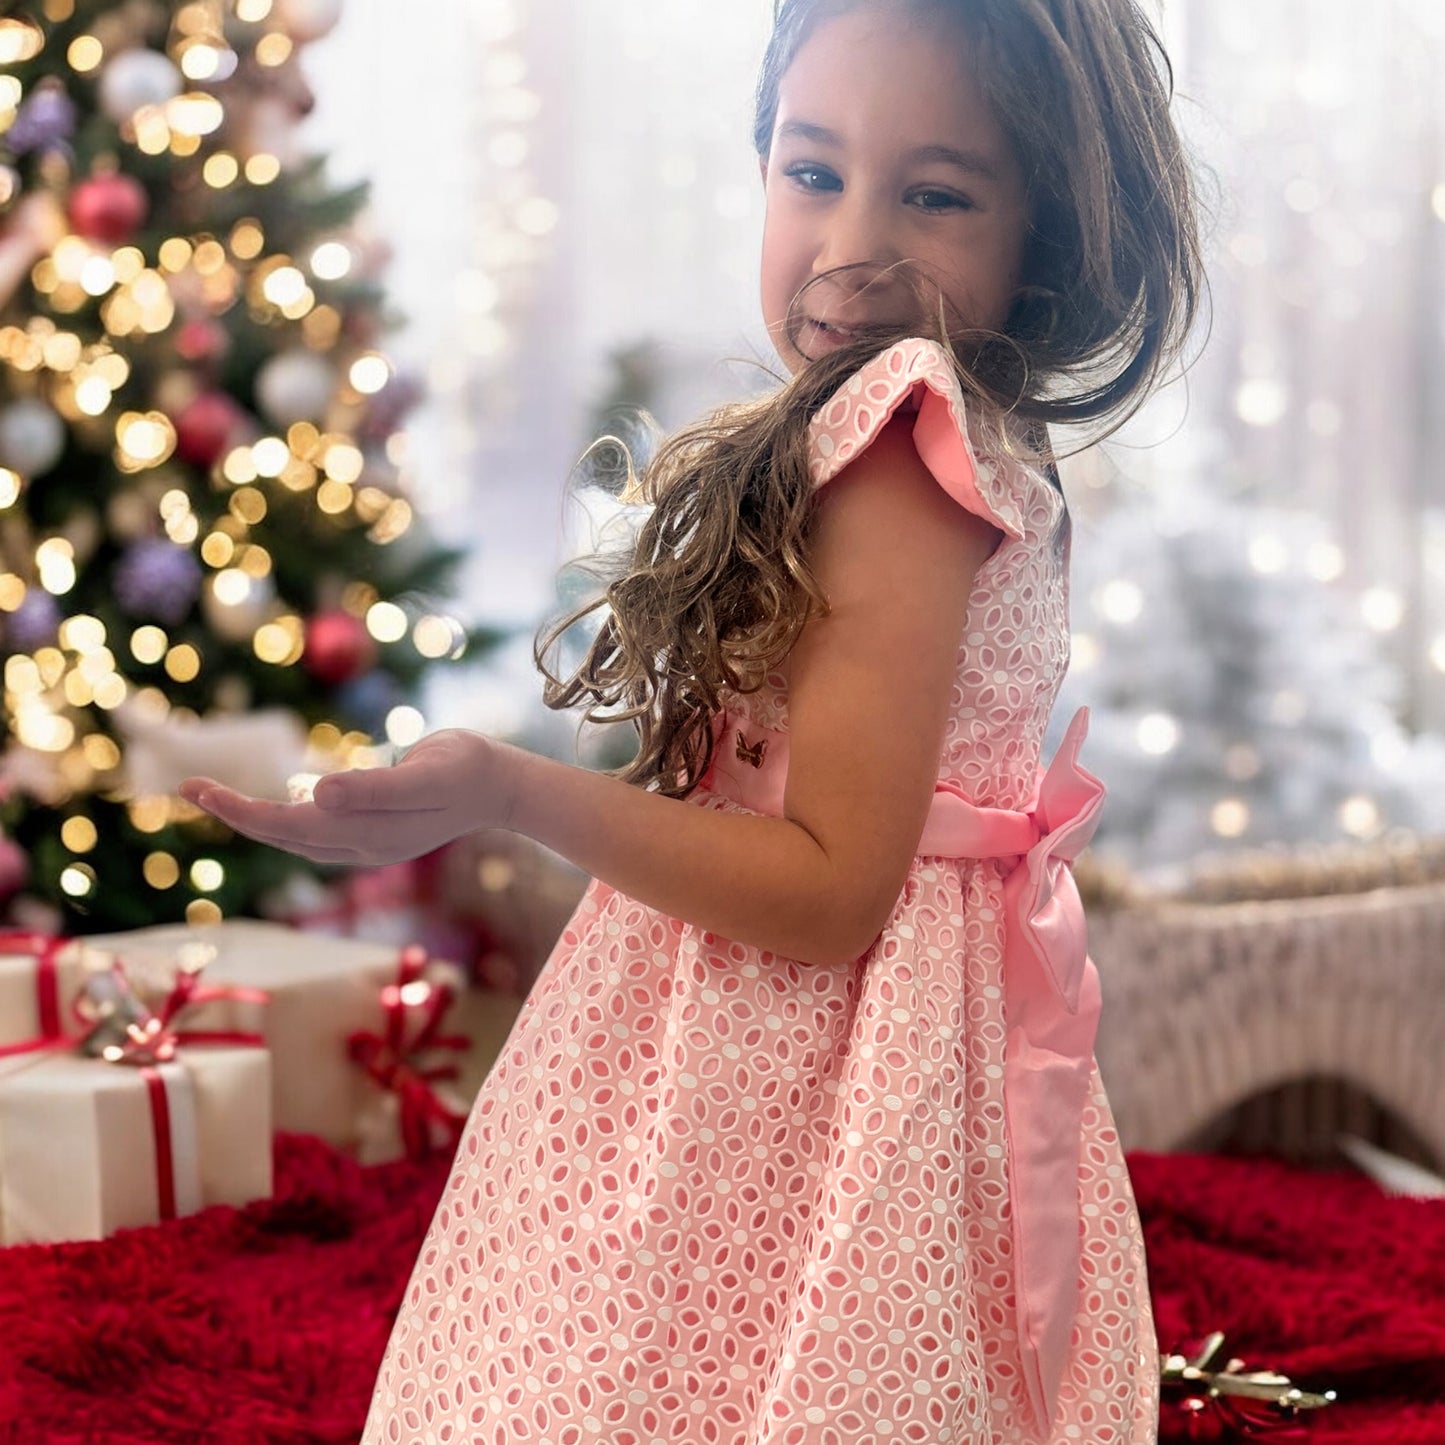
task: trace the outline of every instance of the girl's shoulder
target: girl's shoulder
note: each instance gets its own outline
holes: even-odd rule
[[[815,414],[809,428],[810,470],[816,486],[830,481],[875,440],[895,412],[915,412],[914,437],[924,461],[959,503],[984,515],[1013,540],[1026,540],[1034,515],[1046,528],[1054,513],[1057,494],[1048,480],[1043,463],[1017,444],[1009,445],[997,429],[982,426],[963,390],[950,355],[936,340],[912,337],[889,346],[854,373]]]

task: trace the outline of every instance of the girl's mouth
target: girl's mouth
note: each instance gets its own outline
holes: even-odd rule
[[[807,343],[810,350],[816,349],[829,350],[849,344],[868,334],[882,338],[893,332],[900,336],[908,334],[905,323],[877,321],[854,325],[827,322],[808,317],[805,321],[802,337]]]
[[[810,352],[833,349],[846,345],[854,340],[861,334],[861,330],[828,323],[809,318],[806,323],[804,335]]]

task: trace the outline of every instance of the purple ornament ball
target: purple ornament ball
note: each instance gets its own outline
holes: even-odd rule
[[[3,637],[7,650],[18,652],[33,652],[54,642],[57,636],[60,620],[59,608],[53,596],[41,587],[32,586],[27,589],[19,607],[15,611],[0,615],[0,633]]]
[[[161,538],[144,538],[130,545],[117,564],[112,577],[115,596],[125,610],[133,616],[151,618],[175,626],[188,615],[198,597],[202,581],[202,570],[189,548]]]
[[[64,145],[75,133],[77,115],[76,107],[63,87],[57,83],[47,84],[43,82],[36,86],[21,105],[6,135],[7,145],[13,156],[22,156],[32,151],[47,151]]]

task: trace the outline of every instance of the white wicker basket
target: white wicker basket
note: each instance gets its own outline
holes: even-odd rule
[[[1435,1167],[1445,1166],[1445,881],[1338,895],[1211,903],[1172,899],[1139,900],[1119,908],[1090,907],[1088,944],[1103,981],[1104,1005],[1097,1054],[1125,1148],[1160,1151],[1191,1147],[1246,1101],[1277,1091],[1276,1125],[1283,1131],[1376,1133],[1361,1118],[1361,1094],[1378,1103],[1424,1145]],[[1302,1140],[1284,1135],[1266,1144],[1283,1155],[1300,1155]]]

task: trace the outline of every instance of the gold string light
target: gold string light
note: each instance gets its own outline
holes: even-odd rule
[[[161,851],[155,851],[146,856],[142,867],[143,875],[149,886],[158,891],[165,891],[175,886],[181,876],[178,862],[171,854]]]
[[[0,65],[10,66],[26,62],[38,56],[44,48],[45,38],[43,30],[34,21],[27,18],[8,17],[0,20]]]

